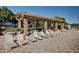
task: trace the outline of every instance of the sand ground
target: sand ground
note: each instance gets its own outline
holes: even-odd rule
[[[78,54],[79,50],[79,30],[77,30],[73,31],[63,32],[63,33],[53,37],[48,38],[41,40],[37,40],[37,42],[33,42],[29,44],[25,45],[24,46],[15,48],[7,52],[10,53],[71,53],[75,52],[76,53],[77,52]],[[1,40],[1,36],[0,38]]]

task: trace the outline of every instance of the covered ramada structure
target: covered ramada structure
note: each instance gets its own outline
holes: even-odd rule
[[[49,28],[53,28],[54,30],[58,30],[58,29],[61,30],[64,29],[64,21],[63,20],[59,20],[59,19],[52,19],[52,18],[43,17],[43,16],[37,16],[37,15],[33,15],[28,13],[18,13],[16,14],[16,20],[18,20],[18,29],[20,29],[24,33],[24,36],[27,36],[28,33],[30,29],[29,27],[29,23],[32,23],[32,25],[34,28],[31,28],[31,29],[39,29],[39,28],[44,29],[45,32],[47,29],[49,29]],[[41,22],[42,23],[42,27],[40,25],[39,22]],[[33,22],[33,23],[32,22]],[[61,24],[60,24],[61,23]],[[34,25],[34,26],[33,25]],[[50,25],[50,26],[49,26]]]

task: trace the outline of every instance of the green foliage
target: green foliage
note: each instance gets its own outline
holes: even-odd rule
[[[64,21],[65,23],[65,18],[63,17],[58,16],[54,16],[55,19],[59,19]]]
[[[28,28],[31,29],[36,29],[36,25],[38,28],[43,28],[44,26],[44,22],[43,21],[39,21],[36,23],[37,22],[33,20],[29,20],[31,21],[28,21]]]
[[[38,27],[43,28],[44,26],[44,22],[42,21],[38,21]]]
[[[51,27],[53,24],[53,22],[48,22],[48,27]]]
[[[1,23],[6,22],[13,20],[15,20],[15,14],[10,10],[6,7],[3,6],[0,10],[0,19]]]
[[[63,23],[61,22],[58,24],[61,25],[64,23],[64,25],[68,25],[70,23],[67,23],[65,18],[60,16],[56,16],[53,18],[65,21]]]
[[[77,23],[77,27],[79,27],[79,23]]]
[[[36,24],[35,21],[31,20],[29,21],[28,22],[28,28],[32,28],[35,29],[36,27],[35,28]]]

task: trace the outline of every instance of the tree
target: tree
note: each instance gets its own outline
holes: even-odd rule
[[[54,16],[55,19],[64,20],[62,21],[66,22],[64,17],[56,16]]]
[[[11,20],[11,22],[14,21],[15,21],[15,14],[10,10],[6,7],[2,7],[0,10],[0,15],[1,15],[0,19],[4,21],[5,22],[10,22]]]
[[[77,27],[79,28],[79,23],[77,23]]]

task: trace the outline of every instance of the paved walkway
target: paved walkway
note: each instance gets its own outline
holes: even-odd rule
[[[52,52],[56,53],[57,52],[62,53],[67,52],[65,53],[79,52],[79,31],[72,31],[70,32],[65,33],[61,34],[57,35],[59,36],[52,37],[48,39],[40,40],[39,42],[39,40],[36,42],[26,45],[22,47],[16,48],[8,52],[19,52],[26,53],[24,52],[33,53],[54,53]]]
[[[21,52],[24,53],[68,53],[79,52],[79,31],[71,31],[69,32],[63,32],[63,33],[58,35],[54,37],[50,37],[49,39],[47,38],[48,39],[39,40],[36,42],[29,44],[26,45],[21,47],[16,47],[18,48],[13,49],[10,51],[7,52],[11,52],[18,53],[16,52],[21,53]]]

